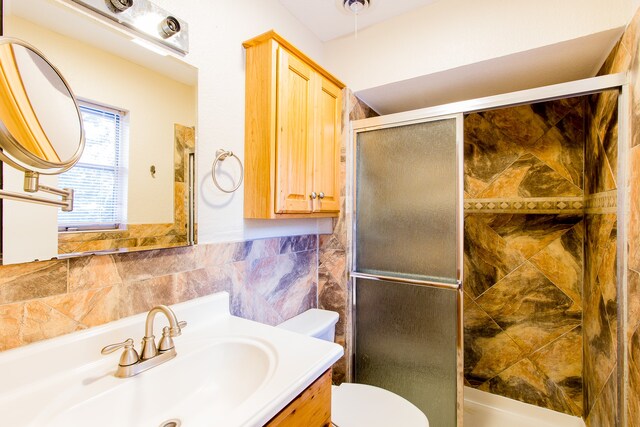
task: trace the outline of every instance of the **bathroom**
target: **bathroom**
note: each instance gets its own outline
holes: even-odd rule
[[[197,70],[197,119],[182,119],[185,125],[197,125],[197,245],[150,251],[93,256],[5,265],[1,270],[0,350],[6,350],[100,325],[146,311],[157,304],[173,304],[220,291],[230,292],[232,314],[274,326],[314,306],[338,311],[337,343],[349,346],[352,319],[349,312],[347,271],[348,231],[343,207],[340,219],[244,219],[242,189],[230,195],[218,190],[211,181],[211,164],[219,148],[235,151],[244,162],[245,54],[242,43],[273,28],[332,73],[347,82],[346,110],[352,120],[475,98],[594,76],[598,70],[573,68],[558,60],[559,53],[591,45],[602,61],[613,51],[603,70],[607,74],[637,69],[636,16],[637,2],[617,0],[614,7],[596,1],[531,4],[493,1],[482,5],[467,5],[462,1],[436,1],[421,8],[419,13],[403,15],[358,31],[357,39],[353,33],[353,17],[331,9],[335,19],[348,19],[349,33],[327,42],[308,28],[292,1],[251,1],[216,5],[160,0],[156,3],[189,22],[191,47],[184,60]],[[637,400],[639,377],[636,360],[640,352],[640,332],[636,334],[638,310],[634,301],[638,276],[636,209],[632,202],[626,209],[628,248],[623,259],[627,277],[626,304],[616,308],[628,316],[625,343],[629,372],[616,372],[628,385],[625,402],[618,402],[617,414],[626,413],[626,424],[608,424],[609,420],[587,420],[592,425],[631,425],[640,418]],[[634,178],[638,167],[637,85],[631,80],[631,115],[625,119],[629,130],[629,201],[637,200]],[[533,70],[539,80],[523,88],[518,81],[495,82],[482,73],[510,62],[517,64],[511,71]],[[406,87],[393,84],[423,77],[444,89],[409,99]],[[340,383],[349,376],[345,357],[333,366],[334,382]],[[235,164],[224,161],[223,166],[231,176],[222,176],[221,184],[234,185]],[[578,235],[587,218],[568,223],[562,234],[567,239],[567,229]],[[457,92],[451,87],[470,81],[467,72],[477,76],[478,83]],[[464,223],[482,225],[473,220],[488,218],[472,211]],[[546,75],[533,65],[537,61],[555,69]],[[350,175],[342,158],[342,186]],[[421,49],[429,61],[406,54]],[[465,300],[465,321],[475,302]],[[609,301],[602,299],[608,322],[611,318]],[[550,250],[563,245],[554,239],[546,247]],[[610,378],[612,365],[602,374]],[[457,16],[458,23],[443,16]],[[147,165],[144,178],[151,180]],[[465,282],[465,292],[474,285]],[[504,218],[512,213],[496,212]],[[572,322],[570,332],[580,326]],[[343,132],[345,148],[348,132]]]

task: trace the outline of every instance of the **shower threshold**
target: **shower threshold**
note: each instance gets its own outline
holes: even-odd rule
[[[464,393],[464,427],[504,427],[508,426],[527,427],[585,427],[585,423],[581,418],[557,412],[504,397],[492,394],[471,388],[465,386]]]

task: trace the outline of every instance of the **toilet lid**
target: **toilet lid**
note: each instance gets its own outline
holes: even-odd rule
[[[429,427],[428,419],[423,412],[407,400],[398,395],[378,387],[363,384],[343,383],[341,386],[332,386],[332,422],[338,427],[387,427],[392,426],[415,427]]]

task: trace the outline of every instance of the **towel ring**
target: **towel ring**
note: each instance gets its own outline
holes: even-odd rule
[[[227,151],[222,149],[216,150],[216,157],[213,162],[211,174],[214,184],[217,188],[225,193],[231,193],[236,191],[240,186],[242,184],[244,171],[242,163],[238,156],[231,151]],[[216,179],[216,175],[215,170],[218,162],[224,161],[228,157],[234,157],[237,161],[240,168],[240,178],[237,184],[230,190],[222,188]]]

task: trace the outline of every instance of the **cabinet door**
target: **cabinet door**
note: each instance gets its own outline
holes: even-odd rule
[[[337,86],[322,76],[318,76],[318,80],[316,116],[316,126],[314,150],[314,169],[313,190],[318,194],[318,198],[314,200],[313,212],[336,212],[340,210],[340,165],[342,100],[341,91]]]
[[[275,209],[276,213],[306,213],[311,212],[312,204],[310,197],[312,191],[312,162],[314,106],[313,89],[315,74],[310,67],[280,47],[278,55],[277,137],[276,150],[276,182]]]

